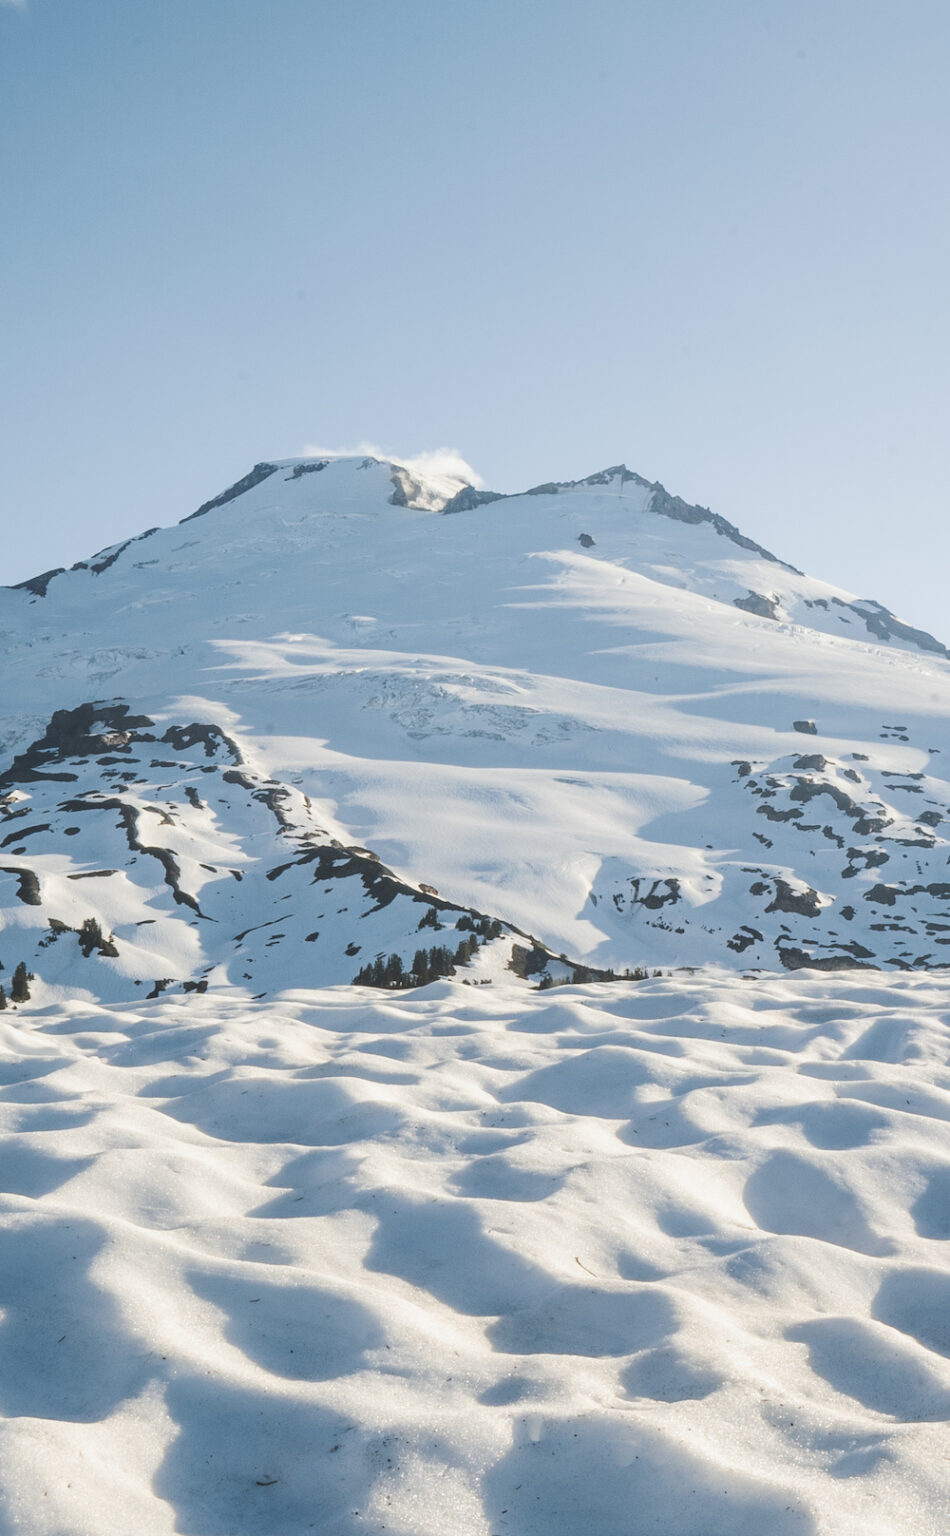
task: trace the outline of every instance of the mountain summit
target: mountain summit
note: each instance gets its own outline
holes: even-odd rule
[[[487,982],[508,969],[546,981],[707,964],[749,969],[927,968],[948,963],[950,914],[947,649],[884,608],[800,573],[724,520],[620,466],[507,496],[371,455],[263,462],[172,527],[147,530],[66,570],[53,569],[0,594],[5,667],[0,743],[0,957],[8,971],[21,960],[51,996],[125,997],[167,988],[240,986],[256,992],[354,981],[405,985],[448,973]]]

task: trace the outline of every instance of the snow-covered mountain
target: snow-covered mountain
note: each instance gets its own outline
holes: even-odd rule
[[[718,518],[621,467],[503,497],[370,457],[266,462],[185,519],[0,592],[4,671],[0,725],[0,960],[24,960],[43,986],[112,998],[181,984],[319,985],[350,981],[380,954],[397,954],[408,977],[419,949],[444,949],[478,981],[512,964],[546,978],[716,963],[743,968],[937,967],[950,959],[949,662],[942,644],[876,605],[803,575]]]
[[[950,1031],[943,964],[950,962],[950,663],[942,645],[877,606],[797,573],[722,520],[621,469],[504,498],[373,458],[264,463],[185,520],[0,593],[0,982],[26,979],[30,998],[0,1012],[0,1536],[640,1536],[943,1536],[947,1525],[946,1423],[950,1420]]]

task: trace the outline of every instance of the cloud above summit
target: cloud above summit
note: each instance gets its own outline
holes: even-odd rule
[[[390,452],[366,439],[351,447],[332,447],[309,444],[303,448],[303,456],[347,457],[365,455],[391,461],[428,480],[450,480],[479,487],[483,486],[483,479],[456,449],[451,447],[440,447],[423,451],[411,456]]]

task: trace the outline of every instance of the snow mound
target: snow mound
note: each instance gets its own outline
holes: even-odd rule
[[[950,1235],[950,1085],[945,990],[927,977],[785,977],[742,982],[710,975],[548,993],[451,983],[386,997],[352,988],[288,992],[257,1004],[236,989],[130,1005],[80,1003],[3,1014],[0,1029],[3,1237],[0,1265],[0,1506],[5,1529],[37,1535],[260,1536],[388,1531],[407,1536],[553,1536],[658,1529],[669,1535],[934,1536],[945,1529],[947,1485],[943,1448],[950,1411],[950,1284],[943,1250]]]

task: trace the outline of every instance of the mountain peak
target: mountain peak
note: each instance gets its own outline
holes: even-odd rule
[[[215,975],[270,988],[289,975],[345,982],[394,953],[408,975],[418,950],[447,949],[425,929],[497,921],[498,956],[528,936],[587,971],[708,962],[765,966],[941,963],[950,791],[929,759],[945,746],[946,651],[878,606],[796,571],[706,507],[692,505],[622,464],[507,496],[480,488],[457,456],[403,461],[367,453],[262,460],[181,522],[131,538],[17,592],[1,592],[7,709],[0,726],[18,798],[0,807],[0,918],[10,930],[30,929],[29,967],[67,987],[105,966],[112,992],[165,977],[191,984]],[[74,976],[69,937],[89,920],[116,946]],[[876,908],[896,904],[895,927]]]

